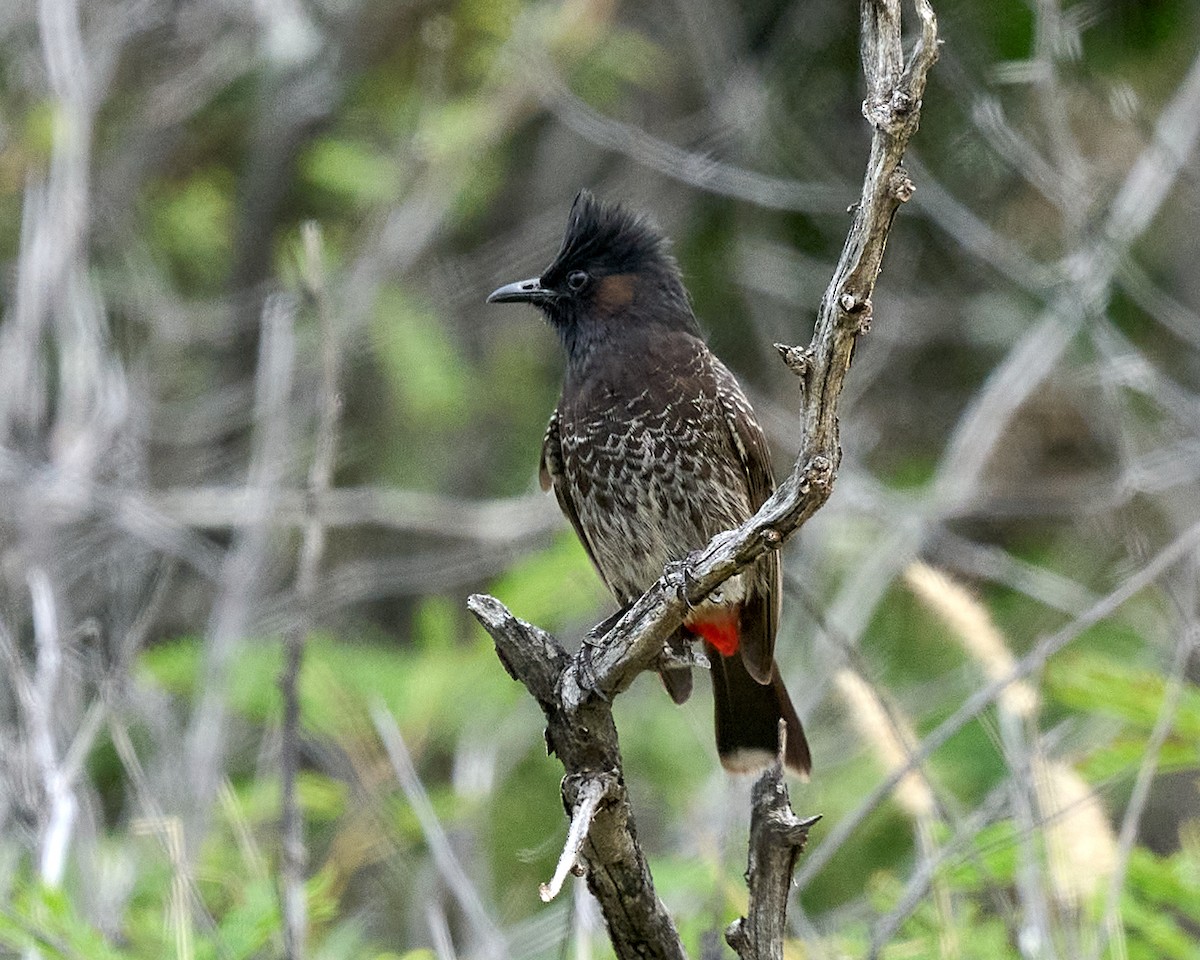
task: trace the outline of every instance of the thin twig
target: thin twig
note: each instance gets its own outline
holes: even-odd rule
[[[474,501],[421,491],[379,487],[344,487],[319,491],[283,489],[277,490],[271,522],[280,527],[300,527],[317,518],[325,528],[371,526],[430,537],[501,544],[559,529],[564,521],[543,495],[530,495]],[[156,491],[146,497],[147,506],[178,523],[196,529],[244,528],[258,521],[258,503],[254,491],[235,487],[194,487]]]
[[[1126,879],[1130,856],[1158,767],[1162,748],[1174,724],[1184,692],[1187,688],[1186,671],[1193,654],[1200,648],[1200,623],[1184,623],[1176,648],[1174,660],[1165,688],[1163,698],[1140,763],[1118,837],[1117,864],[1110,878],[1105,901],[1104,919],[1093,955],[1098,960],[1111,940],[1123,940],[1124,933],[1120,918],[1120,899]]]
[[[469,921],[485,958],[504,958],[510,955],[505,938],[488,913],[479,894],[453,850],[414,766],[413,761],[394,718],[381,702],[371,704],[373,722],[386,751],[397,779],[417,818],[438,870]]]
[[[1017,342],[964,412],[939,466],[930,496],[933,506],[921,520],[904,525],[845,585],[828,618],[849,637],[859,636],[896,577],[915,554],[939,517],[949,515],[967,505],[1013,416],[1057,362],[1084,318],[1101,313],[1122,254],[1148,225],[1195,146],[1200,127],[1200,62],[1198,58],[1156,124],[1154,138],[1131,168],[1109,211],[1104,242],[1088,245],[1063,261],[1070,283],[1066,292],[1057,297],[1040,321]],[[842,844],[901,779],[893,774],[862,803],[849,819],[838,824],[806,860],[796,879],[802,887],[819,872]],[[926,739],[918,758],[924,757],[991,703],[998,691],[989,686],[981,691]],[[1178,558],[1175,551],[1190,541],[1194,529],[1175,541],[1159,556]],[[1105,608],[1121,590],[1093,604],[1089,611]],[[1137,576],[1135,592],[1153,579]]]
[[[980,806],[958,826],[953,837],[941,845],[933,856],[922,859],[908,881],[894,908],[875,922],[871,932],[871,945],[867,954],[867,960],[877,960],[903,923],[920,904],[935,881],[940,867],[974,843],[981,829],[993,822],[1003,809],[1010,795],[1007,785],[1002,785],[991,792]]]
[[[199,683],[199,701],[189,729],[187,751],[194,822],[190,825],[198,834],[220,780],[219,768],[225,740],[223,735],[229,670],[237,645],[250,627],[251,608],[270,549],[269,534],[274,493],[284,475],[290,419],[290,400],[295,355],[294,304],[280,295],[269,297],[262,311],[261,341],[256,375],[255,444],[246,485],[258,503],[257,521],[241,532],[223,567],[221,589],[205,646],[205,659]]]
[[[591,938],[592,922],[592,915],[594,911],[594,901],[588,891],[586,883],[582,878],[577,878],[572,887],[571,924],[568,932],[575,945],[574,960],[592,960],[593,955]]]
[[[299,739],[300,707],[298,686],[306,638],[313,625],[312,607],[317,588],[317,577],[325,546],[325,529],[320,519],[312,515],[305,525],[296,580],[297,618],[285,637],[285,665],[280,681],[284,707],[280,754],[282,787],[281,808],[282,855],[280,872],[285,956],[290,960],[303,960],[307,926],[307,904],[304,881],[307,860],[303,820],[296,789],[300,750]],[[304,224],[304,272],[309,292],[316,306],[322,357],[315,450],[308,476],[308,491],[313,500],[328,491],[332,485],[341,405],[338,395],[340,348],[326,301],[319,231],[314,223]]]
[[[441,904],[436,897],[430,897],[426,902],[425,915],[437,960],[458,960],[447,918]]]
[[[192,886],[188,864],[184,831],[181,821],[176,817],[164,817],[135,821],[132,828],[135,834],[141,833],[155,836],[161,841],[168,855],[172,872],[167,914],[167,921],[174,931],[175,953],[177,960],[191,960],[194,955],[192,921],[189,906],[189,895]]]
[[[133,792],[142,811],[140,823],[161,823],[168,820],[161,805],[156,798],[126,726],[116,717],[110,714],[107,727],[114,747],[125,773],[133,787]],[[181,878],[186,888],[192,916],[200,920],[212,946],[223,960],[232,960],[233,956],[193,877],[190,867],[185,861],[173,880]],[[169,859],[174,857],[170,847],[161,831],[155,830],[149,832],[158,839]]]
[[[40,829],[39,874],[43,884],[56,889],[61,883],[78,808],[78,802],[61,767],[54,726],[55,707],[61,692],[59,688],[64,658],[54,595],[48,576],[42,568],[34,567],[28,574],[37,656],[37,665],[31,691],[32,695],[27,718],[31,729],[31,745],[41,776],[48,814]]]
[[[536,78],[546,104],[561,122],[594,145],[623,154],[642,166],[707,192],[735,198],[764,208],[820,213],[841,212],[846,206],[845,189],[833,184],[803,182],[740,168],[711,156],[677,147],[640,128],[605,116],[571,92],[552,70],[544,66],[545,57],[530,59],[528,66]]]
[[[568,874],[575,868],[595,812],[611,785],[607,778],[589,778],[579,789],[579,801],[573,812],[567,839],[550,882],[540,885],[539,894],[541,901],[548,903],[560,892]]]

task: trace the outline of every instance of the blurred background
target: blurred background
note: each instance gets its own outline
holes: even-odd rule
[[[280,956],[284,650],[302,651],[298,778],[308,956],[498,960],[611,954],[583,885],[540,904],[565,834],[557,761],[545,756],[538,707],[504,672],[463,599],[484,590],[571,644],[613,607],[535,475],[563,364],[556,339],[530,308],[483,305],[494,286],[538,273],[556,251],[571,199],[582,185],[649,213],[671,237],[710,343],[745,383],[785,472],[797,450],[797,387],[771,343],[806,343],[859,190],[868,145],[854,3],[538,0],[21,0],[0,10],[0,957],[246,958]],[[1200,230],[1200,10],[1193,0],[940,0],[942,47],[908,165],[918,192],[900,212],[840,410],[845,457],[832,500],[789,546],[779,661],[814,745],[815,778],[791,792],[799,814],[823,813],[798,871],[789,957],[1200,957]],[[649,677],[616,704],[629,785],[657,883],[693,955],[718,956],[717,933],[744,908],[746,784],[730,782],[714,760],[707,682],[679,709]]]

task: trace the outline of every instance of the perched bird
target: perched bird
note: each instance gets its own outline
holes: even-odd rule
[[[551,487],[597,570],[622,607],[628,606],[662,575],[666,564],[680,560],[751,516],[775,488],[766,440],[736,379],[705,344],[678,268],[661,235],[642,217],[581,191],[574,201],[560,252],[539,277],[505,285],[488,296],[488,302],[528,302],[540,308],[563,342],[567,363],[561,398],[549,422],[542,448],[540,475],[543,490]],[[804,734],[773,656],[782,592],[778,555],[769,552],[690,610],[672,646],[700,638],[712,666],[717,750],[725,769],[749,773],[772,762],[778,751],[778,719],[787,720],[786,765],[804,776],[812,764]],[[667,667],[661,671],[668,692],[679,703],[691,693],[691,668]]]

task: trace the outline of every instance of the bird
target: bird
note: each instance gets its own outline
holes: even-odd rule
[[[775,489],[767,440],[737,379],[706,345],[678,265],[664,236],[646,216],[598,198],[585,188],[573,200],[561,249],[539,276],[501,286],[487,297],[487,303],[527,303],[539,308],[560,339],[567,360],[561,394],[544,434],[539,469],[541,488],[552,491],[598,573],[624,610],[670,568],[753,515]],[[792,772],[806,779],[811,769],[810,749],[773,655],[783,596],[779,554],[770,551],[693,606],[668,646],[677,652],[698,639],[711,666],[717,755],[725,770],[751,774],[773,763],[779,752],[779,719],[786,720],[784,764]],[[692,690],[690,667],[680,667],[676,662],[659,670],[670,697],[685,702]]]

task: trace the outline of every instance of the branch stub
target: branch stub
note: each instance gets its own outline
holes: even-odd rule
[[[916,186],[906,170],[901,166],[897,166],[889,178],[888,188],[889,194],[902,203],[907,202],[914,194]]]
[[[810,376],[812,367],[812,347],[802,347],[775,342],[774,346],[786,366],[796,375],[804,380]]]

